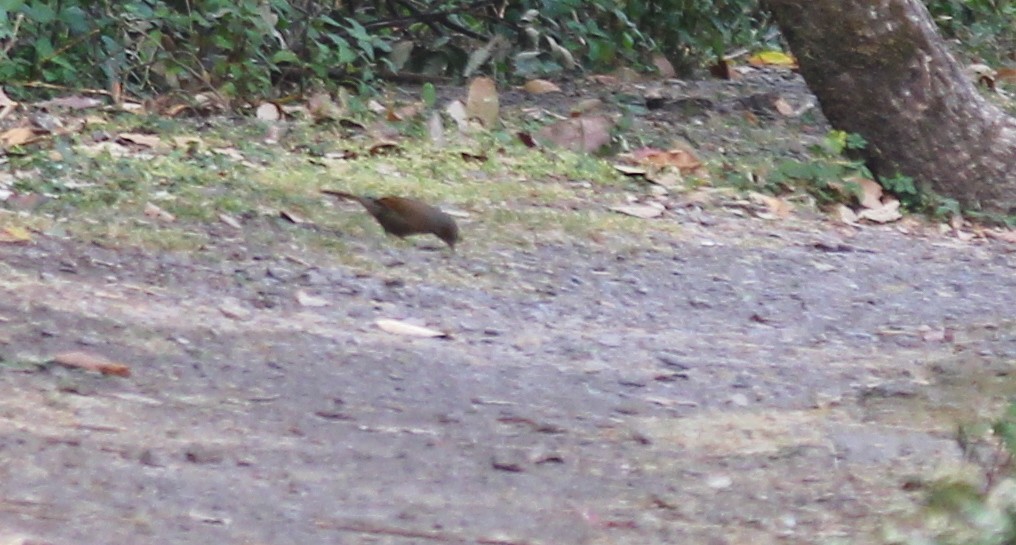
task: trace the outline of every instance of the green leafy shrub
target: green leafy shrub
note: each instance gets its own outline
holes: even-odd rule
[[[1006,545],[1016,543],[1016,465],[1013,460],[1016,453],[1016,404],[1011,404],[1005,413],[988,425],[965,426],[960,428],[957,439],[965,457],[977,470],[977,475],[947,477],[924,484],[923,513],[925,523],[921,533],[889,540],[889,543],[941,545]]]
[[[1010,0],[924,0],[944,35],[959,42],[962,48],[994,64],[1004,62],[1005,56],[1016,48],[1016,4]]]
[[[768,178],[768,191],[779,193],[787,190],[800,189],[812,195],[821,205],[843,201],[843,188],[852,186],[846,180],[856,177],[872,179],[872,174],[862,161],[845,157],[845,152],[863,149],[868,143],[858,135],[835,130],[829,132],[821,143],[815,145],[810,148],[810,157],[804,160],[790,159],[779,162]]]
[[[660,50],[680,69],[687,69],[696,65],[704,59],[713,60],[738,47],[756,46],[762,43],[770,24],[767,14],[759,8],[757,0],[668,0],[660,2],[632,1],[623,3],[625,13],[641,31],[660,45]]]
[[[743,46],[758,45],[768,27],[768,19],[755,0],[667,0],[659,2],[604,0],[583,1],[575,0],[545,0],[519,3],[519,17],[525,10],[536,9],[544,20],[552,22],[551,28],[543,31],[552,33],[570,52],[579,52],[587,64],[595,68],[611,67],[619,63],[636,64],[645,60],[649,51],[661,51],[682,71],[698,66],[703,59],[714,59],[728,51]]]
[[[371,79],[380,54],[389,50],[381,32],[372,33],[352,17],[332,12],[325,2],[290,2],[282,0],[251,2],[208,0],[189,2],[153,0],[103,1],[67,0],[8,0],[0,3],[0,76],[7,85],[44,83],[105,89],[118,85],[135,94],[178,89],[186,92],[211,91],[228,100],[237,97],[252,98],[273,94],[282,82],[303,83],[309,78],[364,81]]]

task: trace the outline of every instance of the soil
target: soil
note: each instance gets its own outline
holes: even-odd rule
[[[844,228],[821,216],[769,221],[723,207],[654,220],[680,225],[638,241],[551,240],[526,247],[469,247],[468,240],[455,255],[426,244],[367,243],[358,249],[384,267],[361,272],[291,243],[292,226],[265,221],[198,253],[166,253],[44,238],[27,245],[0,245],[0,543],[102,544],[169,543],[393,543],[573,544],[870,542],[871,533],[904,521],[919,493],[908,484],[962,461],[953,434],[958,421],[992,414],[1005,399],[1016,354],[1016,257],[1005,243],[980,239],[965,241],[916,224]],[[42,362],[66,350],[98,354],[130,365],[130,377],[101,376]],[[394,319],[443,331],[447,337],[425,339],[379,329],[377,319]]]

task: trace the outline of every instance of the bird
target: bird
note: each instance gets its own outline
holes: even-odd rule
[[[413,235],[431,233],[447,244],[453,252],[460,238],[457,224],[451,216],[438,208],[412,198],[393,196],[374,197],[362,196],[335,189],[320,189],[321,193],[358,202],[372,215],[387,233],[402,238]]]

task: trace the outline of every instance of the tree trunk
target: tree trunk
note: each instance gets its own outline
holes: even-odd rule
[[[798,61],[802,75],[818,99],[826,117],[835,128],[862,135],[869,143],[865,154],[870,168],[881,178],[901,174],[912,177],[921,186],[958,200],[965,208],[1009,216],[1016,214],[1016,121],[980,95],[971,80],[947,50],[934,25],[933,20],[920,0],[763,0],[776,19]]]

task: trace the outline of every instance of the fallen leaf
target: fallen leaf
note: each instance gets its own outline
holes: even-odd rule
[[[534,136],[537,141],[545,145],[550,144],[573,151],[582,152],[593,152],[608,144],[611,140],[610,132],[613,126],[613,121],[603,116],[595,116],[593,117],[581,117],[562,120],[541,128]]]
[[[859,219],[856,213],[849,207],[842,204],[836,205],[835,211],[839,220],[843,223],[850,225],[856,225]]]
[[[90,371],[98,372],[104,375],[109,375],[123,377],[130,377],[130,368],[125,364],[110,360],[103,357],[83,352],[74,351],[72,352],[64,352],[53,357],[51,361],[64,366],[74,368],[78,368]]]
[[[667,58],[662,54],[658,53],[653,55],[652,60],[653,65],[658,71],[661,77],[666,79],[670,79],[676,77],[676,72],[673,66]]]
[[[622,174],[626,176],[645,176],[648,171],[644,168],[640,167],[636,167],[620,164],[616,164],[612,166]]]
[[[783,219],[789,216],[794,211],[794,205],[786,200],[776,197],[755,192],[748,194],[752,200],[767,207],[769,215],[773,217],[767,217],[763,214],[756,214],[764,219],[771,219],[776,218]]]
[[[588,98],[580,101],[573,106],[570,111],[570,117],[578,117],[582,115],[602,109],[603,105],[603,101],[597,98]]]
[[[420,115],[424,111],[425,107],[424,102],[420,101],[415,103],[395,108],[389,108],[386,115],[387,120],[392,122],[405,120],[414,118]]]
[[[235,218],[231,216],[224,213],[219,213],[218,217],[221,222],[235,229],[242,229],[242,224]]]
[[[217,309],[226,317],[231,319],[243,321],[250,319],[253,314],[251,310],[242,305],[240,301],[231,297],[226,297]]]
[[[7,226],[0,233],[0,243],[19,244],[30,242],[32,241],[32,235],[26,228],[18,226]]]
[[[401,150],[400,146],[396,142],[388,141],[380,141],[373,144],[368,150],[370,155],[375,156],[388,154]]]
[[[300,216],[292,212],[285,210],[280,210],[279,215],[284,219],[292,223],[297,225],[306,223],[306,220]]]
[[[900,202],[895,199],[891,199],[877,208],[863,210],[856,215],[860,219],[865,219],[877,223],[888,223],[896,221],[900,219],[903,215],[899,212]]]
[[[273,102],[264,102],[256,109],[256,118],[265,121],[278,121],[283,118],[283,113],[279,105]]]
[[[440,112],[433,111],[429,117],[427,123],[427,130],[428,136],[435,147],[442,148],[445,144],[444,127]]]
[[[620,80],[616,76],[604,74],[599,74],[595,75],[591,75],[588,79],[598,84],[605,86],[616,86],[620,84]]]
[[[857,177],[853,177],[846,180],[846,182],[856,184],[860,190],[856,196],[860,205],[868,209],[882,208],[882,202],[883,190],[882,186],[873,180]]]
[[[144,208],[144,212],[145,216],[165,222],[170,223],[175,221],[175,216],[169,212],[150,202],[147,202]]]
[[[394,334],[428,338],[448,337],[447,333],[441,331],[396,320],[390,319],[378,319],[375,323],[383,331]]]
[[[460,101],[456,100],[451,102],[446,106],[445,111],[452,119],[456,124],[460,132],[464,133],[470,130],[469,116],[466,111],[466,106]]]
[[[548,35],[544,36],[552,56],[565,68],[570,70],[576,68],[577,64],[572,54],[565,48],[557,43],[555,39]]]
[[[136,133],[120,133],[115,140],[119,143],[129,143],[148,148],[153,148],[161,144],[161,139],[156,135]]]
[[[983,234],[987,237],[1013,244],[1016,244],[1016,231],[1010,230],[1000,231],[1002,230],[986,230]]]
[[[657,186],[666,189],[675,189],[685,184],[685,179],[680,170],[668,167],[661,169],[653,169],[644,177],[649,181]]]
[[[794,68],[797,66],[796,60],[790,55],[781,51],[763,51],[750,57],[747,62],[754,66],[772,66]]]
[[[558,92],[562,92],[561,88],[553,82],[542,79],[534,79],[526,82],[523,88],[528,92],[535,95]]]
[[[295,298],[300,305],[306,307],[323,307],[329,305],[330,303],[327,299],[307,294],[304,290],[297,290],[295,293]]]
[[[658,217],[662,215],[664,210],[663,206],[656,203],[648,204],[633,204],[610,207],[611,211],[643,219],[650,219]]]
[[[307,101],[307,110],[312,120],[316,122],[329,121],[337,121],[342,117],[343,111],[341,107],[334,102],[328,93],[321,92],[310,96]]]
[[[497,123],[499,115],[499,99],[493,79],[486,77],[476,77],[469,86],[466,104],[466,110],[469,118],[477,119],[486,128],[491,128]]]
[[[178,149],[183,149],[190,153],[198,151],[203,145],[203,141],[201,138],[194,136],[176,136],[172,138],[174,147]]]
[[[677,168],[683,174],[690,174],[699,172],[703,166],[702,162],[690,151],[684,149],[677,148],[667,151],[654,150],[643,155],[639,162],[656,167],[664,167],[668,166]]]
[[[91,97],[87,97],[79,95],[71,95],[73,96],[60,97],[40,102],[36,106],[43,108],[65,108],[73,110],[87,109],[101,106],[105,104],[103,100]]]
[[[8,96],[2,88],[0,88],[0,107],[13,106],[17,106],[19,103],[9,98]]]
[[[0,134],[0,144],[2,144],[4,148],[8,148],[22,145],[30,142],[34,140],[35,136],[33,129],[26,127],[16,127],[7,130]]]
[[[521,143],[528,148],[533,148],[538,147],[538,145],[531,133],[521,131],[516,134]]]
[[[797,114],[796,110],[784,99],[781,97],[775,100],[773,104],[774,109],[783,116],[788,117],[792,117]]]

